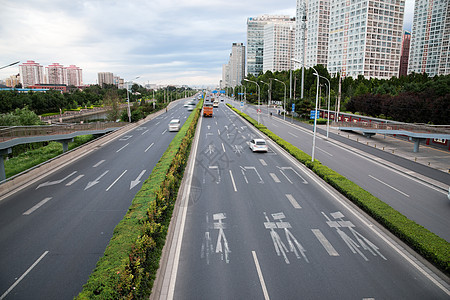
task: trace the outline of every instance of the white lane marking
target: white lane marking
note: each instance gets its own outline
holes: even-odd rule
[[[47,202],[52,199],[52,197],[48,197],[44,199],[34,206],[22,214],[25,215],[29,215],[39,208]]]
[[[155,144],[153,143],[148,147],[147,148],[145,151],[146,152]]]
[[[223,152],[225,153],[226,152],[223,142],[222,144]]]
[[[275,183],[280,183],[281,182],[278,177],[277,177],[275,173],[269,173],[270,177],[271,176]]]
[[[61,183],[76,173],[78,172],[76,171],[73,172],[62,179],[55,181],[48,181],[41,184],[36,188],[36,190],[40,188],[41,187],[49,186],[54,185]]]
[[[124,136],[118,140],[122,141],[125,141],[131,138],[133,136]]]
[[[259,160],[263,166],[267,166],[267,164],[264,159],[259,159]]]
[[[218,132],[219,137],[220,135],[221,134],[219,129],[217,130]]]
[[[161,123],[159,122],[158,122],[154,125],[159,125]]]
[[[98,177],[93,181],[90,181],[87,185],[84,190],[86,190],[99,183],[99,180],[110,171],[108,170],[106,170],[103,174]]]
[[[317,149],[321,151],[330,156],[334,156],[332,154],[316,146]]]
[[[112,186],[128,171],[126,169],[111,185],[105,190],[108,191],[109,191]]]
[[[298,138],[298,136],[290,132],[287,133],[289,134],[297,138]]]
[[[146,171],[147,170],[143,170],[139,175],[134,181],[131,181],[130,186],[130,190],[140,183],[141,181],[142,176],[143,176]]]
[[[102,160],[100,161],[94,165],[93,164],[93,168],[95,168],[102,164],[102,163],[106,161],[104,160]]]
[[[149,131],[149,129],[148,129],[144,131],[141,135],[143,135]]]
[[[407,197],[411,197],[409,195],[401,191],[386,183],[378,179],[371,175],[368,176],[375,180],[385,185],[398,192]]]
[[[325,249],[331,257],[332,256],[339,256],[338,252],[335,249],[319,229],[311,229],[313,233]]]
[[[13,285],[4,293],[0,296],[0,300],[4,299],[12,290],[16,287],[35,266],[49,253],[49,251],[45,251],[35,262],[31,265],[21,277],[17,279]]]
[[[167,129],[165,129],[162,133],[162,135],[166,133],[167,131]]]
[[[116,153],[120,152],[120,151],[129,145],[129,143],[128,143],[116,151]]]
[[[235,192],[237,192],[237,190],[233,175],[231,170],[229,170],[230,176],[232,181],[233,187]]]
[[[66,186],[70,186],[80,179],[84,176],[84,174],[80,174],[82,175],[79,175],[71,181],[70,182],[66,184]]]
[[[263,276],[259,263],[257,256],[255,251],[252,251],[252,253],[254,261],[257,271],[258,276],[260,281],[261,286],[263,291],[264,299],[268,300],[270,299],[268,293],[267,289]]]
[[[285,194],[285,195],[290,202],[293,206],[293,207],[297,209],[301,209],[302,208],[291,194]]]

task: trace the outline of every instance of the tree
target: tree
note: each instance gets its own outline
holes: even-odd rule
[[[121,116],[120,99],[118,95],[116,90],[111,90],[107,91],[103,99],[103,102],[105,106],[109,107],[107,118],[110,121],[114,121],[119,120]]]

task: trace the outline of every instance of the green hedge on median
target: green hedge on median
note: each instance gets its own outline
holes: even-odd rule
[[[431,232],[427,229],[404,216],[387,204],[363,189],[353,182],[317,161],[312,162],[310,156],[291,144],[282,139],[262,125],[258,125],[256,121],[244,113],[227,104],[231,109],[255,126],[261,131],[313,171],[342,194],[356,204],[377,221],[385,227],[446,274],[450,276],[450,244],[444,239]]]
[[[176,199],[180,182],[181,182],[200,113],[201,103],[199,103],[171,143],[150,175],[134,198],[128,211],[123,219],[114,230],[113,236],[102,257],[81,292],[76,299],[134,299],[148,298],[151,292],[156,273],[159,267],[160,258]]]

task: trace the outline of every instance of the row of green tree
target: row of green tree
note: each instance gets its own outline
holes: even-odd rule
[[[337,103],[339,84],[339,80],[341,87],[341,105],[340,110],[399,121],[415,123],[450,124],[450,75],[445,75],[430,77],[426,74],[412,74],[398,78],[394,77],[388,80],[372,78],[368,79],[361,75],[356,78],[348,77],[330,76],[326,68],[321,65],[314,66],[320,76],[327,78],[330,83],[330,108],[334,111]],[[292,72],[292,77],[289,71],[277,72],[268,71],[256,77],[251,75],[246,76],[248,81],[242,81],[242,85],[226,92],[230,94],[235,94],[240,100],[243,96],[238,93],[246,94],[247,102],[258,103],[258,86],[251,81],[257,82],[260,90],[260,102],[267,104],[269,93],[272,101],[284,101],[286,87],[286,109],[290,111],[293,103],[295,103],[295,112],[305,118],[309,117],[309,112],[315,108],[317,76],[312,68],[305,69],[304,77],[303,100],[301,96],[301,69]],[[327,108],[329,84],[327,80],[320,78],[319,83],[319,108]],[[290,89],[290,78],[292,78],[292,89]],[[292,99],[290,99],[290,90],[292,94]]]
[[[92,85],[81,90],[76,90],[72,92],[62,93],[58,91],[51,90],[44,93],[31,91],[27,93],[22,93],[15,90],[7,91],[0,91],[0,114],[3,114],[27,107],[32,111],[39,115],[47,113],[56,113],[66,109],[75,109],[79,107],[89,107],[93,105],[105,105],[108,100],[108,94],[114,93],[114,100],[124,104],[127,99],[127,93],[126,89],[119,89],[114,85],[105,85],[101,87],[98,85]],[[159,103],[167,103],[171,101],[195,93],[192,89],[181,87],[169,86],[164,89],[154,90],[147,89],[137,84],[133,84],[128,95],[130,102],[136,102],[142,100],[156,99]]]

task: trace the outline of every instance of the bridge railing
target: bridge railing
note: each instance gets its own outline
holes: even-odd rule
[[[4,127],[0,127],[0,142],[2,142],[13,139],[18,138],[38,136],[53,135],[57,135],[68,134],[79,131],[86,131],[105,130],[103,129],[122,127],[128,123],[116,122],[109,122],[107,123],[97,123],[75,124],[55,125],[33,126],[20,126]]]
[[[337,127],[355,127],[368,129],[383,130],[399,130],[421,133],[450,134],[450,125],[439,125],[417,124],[412,124],[396,122],[379,122],[359,121],[353,120],[349,122],[343,121],[335,122],[337,121],[333,121],[330,126]]]

